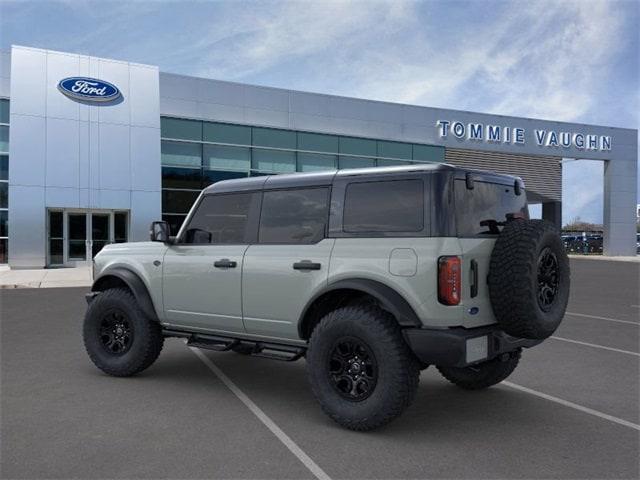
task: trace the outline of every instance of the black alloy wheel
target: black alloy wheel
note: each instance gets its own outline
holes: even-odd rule
[[[101,343],[104,349],[111,355],[124,355],[131,347],[133,340],[133,327],[128,317],[124,312],[116,310],[111,310],[104,315],[101,321],[99,334]]]
[[[331,383],[340,396],[350,401],[358,402],[367,399],[373,392],[377,383],[378,369],[375,357],[367,345],[356,337],[342,337],[336,341],[329,357],[328,371]]]
[[[543,311],[548,311],[551,307],[557,297],[559,282],[559,277],[558,272],[559,268],[558,259],[549,247],[543,249],[539,256],[537,277],[538,287],[538,304]]]

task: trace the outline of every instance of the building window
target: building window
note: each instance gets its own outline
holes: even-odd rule
[[[202,168],[162,167],[162,188],[170,188],[185,189],[198,190],[202,188]]]
[[[392,158],[412,160],[412,145],[410,144],[398,142],[378,141],[377,144],[377,151],[378,157],[387,158]]]
[[[164,117],[161,117],[161,136],[164,138],[189,140],[198,141],[202,141],[202,122],[193,120],[188,120]]]
[[[199,195],[199,190],[192,191],[190,190],[180,190],[162,189],[162,208],[163,212],[184,214],[188,213],[191,207]]]
[[[200,167],[202,162],[202,144],[167,141],[163,140],[161,143],[161,149],[162,165],[191,166]]]
[[[374,158],[359,157],[351,156],[342,156],[342,154],[339,158],[339,169],[354,168],[367,168],[376,166],[376,162]]]
[[[203,187],[206,187],[210,185],[219,181],[232,179],[239,178],[247,177],[247,173],[245,172],[220,171],[214,170],[208,170],[204,169],[203,172]]]
[[[355,155],[369,157],[377,157],[377,148],[375,140],[346,137],[340,137],[339,143],[340,147],[340,153],[345,154]]]
[[[9,121],[10,117],[9,100],[5,99],[0,99],[0,265],[8,262],[8,241],[9,230],[8,221],[9,159]]]
[[[9,118],[10,118],[9,100],[4,99],[0,99],[0,124],[9,124],[10,122]]]
[[[163,219],[169,223],[173,234],[177,233],[189,209],[202,189],[218,181],[244,177],[284,173],[321,171],[339,168],[363,168],[402,165],[420,162],[444,162],[444,147],[307,132],[166,117],[161,117],[162,153]],[[0,162],[0,177],[3,166]]]
[[[299,132],[297,138],[297,146],[298,150],[310,151],[314,152],[339,153],[339,136],[309,133]]]
[[[277,148],[288,149],[295,150],[297,145],[296,132],[285,130],[266,128],[262,128],[254,127],[252,130],[252,144],[255,146]]]
[[[249,171],[251,163],[251,152],[249,147],[238,147],[218,145],[204,145],[203,154],[203,166],[207,168],[217,169]]]
[[[337,168],[337,156],[335,155],[318,154],[312,153],[299,152],[298,157],[297,170],[303,172],[330,170]]]
[[[257,170],[275,173],[287,173],[296,171],[296,153],[293,151],[258,149],[253,149],[252,168]]]
[[[247,146],[251,146],[251,127],[245,126],[217,123],[205,122],[203,126],[203,140],[207,142],[226,144],[242,145]]]

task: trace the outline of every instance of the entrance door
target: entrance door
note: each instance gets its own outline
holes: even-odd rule
[[[87,213],[67,213],[67,251],[68,261],[77,262],[85,262],[87,259],[87,249],[89,245],[87,234]]]
[[[91,259],[106,245],[111,242],[110,226],[112,213],[93,213],[91,216],[91,236],[90,240],[91,244]]]
[[[104,246],[110,243],[119,243],[128,241],[128,212],[103,210],[99,211],[75,210],[49,210],[47,218],[48,241],[47,246],[47,266],[76,266],[87,265]]]

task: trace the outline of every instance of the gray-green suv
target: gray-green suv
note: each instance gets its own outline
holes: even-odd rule
[[[253,177],[216,183],[202,192],[176,236],[171,238],[166,222],[153,222],[150,242],[107,245],[95,258],[94,281],[84,324],[84,342],[90,358],[102,371],[115,376],[131,376],[150,366],[159,355],[165,337],[184,337],[190,346],[284,360],[306,359],[311,387],[323,410],[338,423],[353,430],[371,430],[397,417],[414,399],[421,369],[433,364],[445,378],[465,389],[483,389],[504,380],[516,367],[523,348],[535,346],[554,332],[563,317],[569,294],[570,271],[560,236],[550,223],[529,219],[524,186],[519,178],[440,165],[428,165]]]

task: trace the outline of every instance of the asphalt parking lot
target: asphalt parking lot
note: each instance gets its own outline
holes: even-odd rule
[[[98,371],[88,360],[81,342],[81,323],[85,307],[82,288],[0,290],[1,384],[1,478],[332,478],[639,478],[640,446],[639,263],[573,259],[572,264],[572,295],[566,318],[554,337],[536,348],[524,352],[520,366],[506,383],[481,392],[465,392],[445,382],[433,367],[423,372],[417,400],[399,419],[381,430],[364,434],[343,430],[328,419],[316,404],[306,383],[304,361],[285,363],[227,353],[203,351],[205,361],[178,339],[168,340],[158,361],[141,375],[125,379],[111,378]]]

